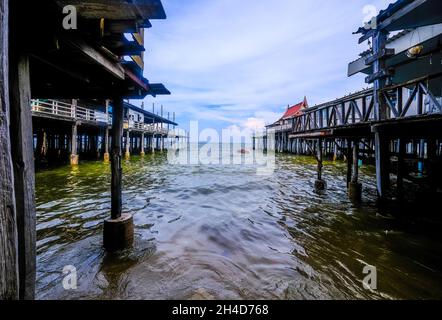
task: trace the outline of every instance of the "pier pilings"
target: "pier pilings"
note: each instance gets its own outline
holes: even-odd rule
[[[115,251],[132,246],[134,230],[133,219],[130,214],[123,214],[122,209],[122,147],[121,143],[123,134],[123,99],[117,96],[113,101],[113,114],[111,158],[111,218],[105,220],[103,236],[103,244],[107,251]],[[128,138],[126,141],[126,149],[129,144]]]

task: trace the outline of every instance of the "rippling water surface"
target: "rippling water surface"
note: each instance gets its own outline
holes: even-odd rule
[[[124,211],[134,215],[136,241],[134,249],[113,255],[106,254],[102,248],[102,222],[110,213],[110,167],[100,162],[83,163],[74,169],[69,166],[40,172],[36,174],[38,223],[38,255],[37,294],[40,299],[395,299],[413,298],[417,299],[442,298],[442,246],[438,238],[399,224],[393,219],[378,214],[373,204],[375,200],[374,173],[372,167],[363,167],[364,203],[360,208],[352,206],[345,193],[345,163],[325,163],[325,172],[328,188],[324,195],[313,192],[316,164],[311,158],[286,155],[277,155],[277,170],[270,176],[258,176],[254,166],[168,166],[165,154],[154,154],[124,163]],[[65,291],[62,286],[63,268],[67,265],[76,266],[78,278],[78,290]],[[367,265],[377,266],[378,290],[372,291],[363,289],[363,268]]]

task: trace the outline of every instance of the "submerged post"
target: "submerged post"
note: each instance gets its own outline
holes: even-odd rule
[[[351,180],[348,187],[348,194],[350,199],[353,203],[357,203],[361,202],[362,196],[362,186],[363,185],[358,182],[359,176],[359,140],[355,140],[353,143],[353,156],[352,167],[353,165],[352,171]]]
[[[115,251],[129,247],[133,245],[134,231],[133,218],[131,214],[122,214],[122,148],[123,124],[123,99],[119,97],[113,100],[113,118],[112,133],[111,168],[112,175],[111,182],[111,219],[105,220],[104,227],[104,247],[109,251]]]
[[[106,117],[107,121],[108,121],[106,125],[104,143],[104,162],[107,163],[108,163],[110,159],[109,150],[109,100],[106,100],[106,107],[105,105]]]
[[[347,184],[347,188],[349,188],[352,178],[353,160],[353,158],[352,143],[350,139],[346,140],[347,148],[346,156],[347,166],[347,179],[346,177]]]
[[[77,123],[74,123],[72,126],[71,141],[71,152],[70,161],[71,165],[78,165],[79,161],[78,151],[77,140]]]
[[[128,160],[130,159],[130,134],[129,127],[126,132],[126,146],[125,155],[125,159]]]
[[[398,142],[399,146],[398,155],[397,170],[396,191],[397,195],[396,195],[398,200],[402,200],[404,195],[404,184],[405,166],[406,144],[406,142],[404,138],[400,138]]]
[[[326,189],[326,182],[322,179],[323,159],[323,143],[321,138],[317,140],[317,167],[317,179],[315,182],[315,190],[318,191],[322,191]]]
[[[141,150],[140,154],[142,157],[145,156],[145,136],[144,132],[142,132],[141,137]]]

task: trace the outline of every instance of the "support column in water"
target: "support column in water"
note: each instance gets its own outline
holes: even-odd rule
[[[318,165],[317,166],[317,179],[315,182],[315,190],[318,191],[322,191],[326,189],[326,182],[322,179],[323,161],[323,142],[321,138],[320,137],[317,141],[317,151],[316,149],[317,154],[316,156]]]
[[[128,160],[130,159],[130,133],[129,128],[126,132],[126,146],[125,155],[125,159]]]
[[[142,157],[145,156],[145,138],[144,131],[141,135],[141,149],[140,154]]]
[[[104,141],[104,161],[105,163],[109,163],[110,159],[109,148],[109,123],[106,124],[106,125]],[[106,100],[106,108],[105,106],[106,112],[106,118],[108,122],[109,120],[109,100]]]
[[[134,235],[134,227],[132,214],[123,214],[122,209],[122,147],[123,125],[123,99],[119,97],[114,99],[113,114],[112,137],[111,164],[111,171],[112,175],[111,180],[111,218],[104,221],[104,227],[103,242],[105,249],[111,252],[130,247],[133,245]]]
[[[73,165],[78,165],[79,161],[78,149],[77,140],[77,123],[75,123],[72,125],[71,144],[71,149],[70,164]]]
[[[359,140],[355,140],[353,143],[352,169],[351,180],[348,187],[348,193],[350,200],[354,203],[360,203],[362,198],[362,184],[358,182],[359,176]]]

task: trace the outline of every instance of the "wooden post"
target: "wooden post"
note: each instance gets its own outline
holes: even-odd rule
[[[112,138],[111,154],[111,160],[112,182],[111,188],[112,198],[112,219],[117,219],[121,216],[122,210],[122,164],[121,166],[122,151],[121,144],[123,132],[123,100],[118,98],[114,99],[113,108]]]
[[[400,138],[398,142],[399,144],[398,156],[397,171],[397,181],[396,185],[397,189],[397,196],[398,200],[404,199],[403,198],[404,194],[404,179],[405,169],[404,162],[406,151],[406,143],[405,139],[401,138]]]
[[[130,137],[130,133],[129,129],[127,129],[126,134],[126,144],[125,159],[128,160],[130,159],[130,142],[131,144]]]
[[[429,183],[430,191],[432,192],[436,192],[438,183],[437,178],[437,149],[438,145],[436,139],[432,138],[428,138],[427,141],[427,174]]]
[[[351,181],[352,183],[356,183],[358,182],[359,172],[359,140],[355,140],[353,143],[353,169]]]
[[[315,182],[315,190],[318,191],[322,191],[326,189],[326,182],[322,179],[323,159],[323,142],[321,138],[317,140],[317,146],[316,150],[317,156],[316,154],[317,160],[317,179]]]
[[[111,218],[105,221],[104,225],[103,244],[107,251],[115,251],[132,246],[134,237],[134,232],[133,217],[129,214],[122,214],[122,149],[121,144],[123,133],[123,100],[120,96],[114,99],[113,108],[112,144],[111,167],[112,178],[111,179]]]
[[[388,140],[377,131],[375,134],[375,147],[376,169],[377,189],[379,197],[381,201],[385,199],[387,190],[389,186],[389,159]],[[381,77],[374,81],[373,87],[374,107],[374,112],[376,121],[379,121],[387,119],[387,107],[381,96],[381,91],[385,86],[387,78]],[[378,30],[373,38],[373,55],[380,54],[386,45],[388,34],[385,30]],[[385,60],[382,58],[378,58],[373,65],[373,73],[378,73],[385,69]]]
[[[418,175],[421,176],[422,176],[424,171],[425,145],[425,141],[424,139],[420,139],[419,141],[419,145],[418,162]]]
[[[322,181],[323,158],[322,160],[322,140],[320,139],[318,139],[317,144],[317,161],[318,163],[317,168],[317,172],[318,176],[317,179]]]
[[[352,168],[351,180],[348,187],[348,192],[350,200],[354,203],[358,203],[361,201],[362,195],[362,185],[358,182],[359,174],[359,140],[355,140],[353,143]],[[351,161],[348,162],[351,163]]]
[[[31,104],[30,75],[29,68],[29,56],[24,53],[16,42],[10,49],[10,68],[9,72],[10,90],[10,132],[12,157],[14,172],[14,182],[17,216],[18,249],[19,267],[19,293],[20,299],[33,300],[35,296],[36,264],[36,223],[35,200],[34,161]],[[14,8],[13,12],[16,19],[10,26],[18,24],[19,11],[17,7],[10,5]],[[15,33],[13,38],[18,42],[20,38]]]
[[[75,123],[72,125],[71,144],[71,154],[70,161],[71,165],[78,165],[79,161],[78,151],[77,140],[77,123]]]
[[[141,156],[144,156],[145,154],[145,136],[144,132],[142,132],[141,137]]]
[[[43,147],[44,133],[43,129],[39,128],[36,131],[37,139],[37,143],[34,154],[35,154],[35,156],[38,161],[41,160],[42,153]]]
[[[375,147],[376,169],[377,189],[380,200],[385,200],[390,183],[389,174],[389,165],[390,167],[389,158],[389,149],[388,151],[389,144],[388,139],[380,134],[379,132],[375,132]]]
[[[9,56],[8,52],[9,44],[8,38],[9,30],[9,0],[0,0],[0,144],[1,148],[0,157],[0,262],[0,300],[10,300],[19,298],[18,247],[16,212],[13,169],[12,164],[10,135],[9,128],[10,121],[9,116],[10,109],[9,98]]]
[[[347,140],[347,151],[346,155],[347,165],[347,188],[349,188],[351,182],[352,176],[353,157],[352,145],[351,140]]]
[[[104,162],[108,163],[110,159],[109,150],[109,100],[106,100],[106,107],[105,105],[106,112],[106,116],[107,122],[105,131],[104,146]]]

